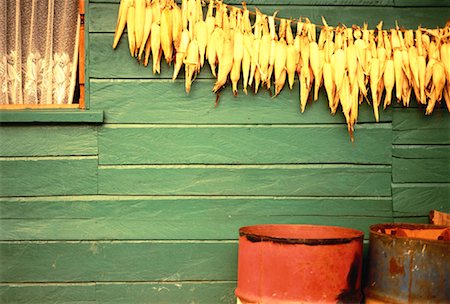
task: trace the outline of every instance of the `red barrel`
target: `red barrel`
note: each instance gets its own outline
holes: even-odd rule
[[[240,228],[238,260],[238,282],[235,294],[243,304],[256,303],[301,303],[310,302],[335,303],[359,303],[362,297],[361,288],[362,254],[363,232],[357,230],[339,227],[310,225],[257,225]]]

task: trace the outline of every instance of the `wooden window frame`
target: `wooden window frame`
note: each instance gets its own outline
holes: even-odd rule
[[[80,95],[78,104],[66,105],[34,105],[34,107],[27,105],[20,105],[20,107],[10,108],[2,108],[0,104],[0,125],[4,124],[31,123],[43,123],[50,124],[67,123],[96,124],[104,122],[104,111],[101,109],[92,109],[89,96],[89,82],[85,81],[89,79],[89,69],[88,64],[85,60],[89,52],[89,40],[86,40],[89,34],[89,23],[84,22],[89,19],[89,0],[79,0],[80,23],[79,60],[78,66]]]
[[[86,109],[85,90],[85,0],[79,0],[79,10],[80,22],[78,48],[78,80],[79,96],[78,103],[72,104],[0,104],[0,110],[23,110],[46,109],[79,109],[84,110]]]

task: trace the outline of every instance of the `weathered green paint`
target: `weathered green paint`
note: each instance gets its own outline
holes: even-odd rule
[[[96,287],[94,283],[73,284],[63,283],[61,284],[0,284],[0,298],[3,303],[31,304],[36,303],[68,303],[72,304],[77,303],[96,303]]]
[[[431,116],[424,116],[424,110],[415,108],[409,109],[400,109],[398,108],[393,110],[393,144],[418,144],[427,145],[436,144],[440,145],[445,144],[450,144],[450,116],[447,110],[442,108],[435,110]]]
[[[392,156],[399,158],[408,159],[425,159],[429,160],[434,159],[448,159],[450,162],[450,145],[392,145]]]
[[[13,197],[0,199],[0,219],[99,219],[115,219],[119,218],[130,220],[135,219],[140,220],[161,218],[169,221],[172,217],[177,221],[185,219],[186,222],[212,217],[220,219],[236,220],[237,216],[252,215],[256,217],[266,217],[276,214],[280,216],[306,216],[310,215],[333,216],[391,216],[391,197],[309,197],[225,196],[85,196],[53,196],[51,197]]]
[[[284,195],[319,196],[390,196],[391,166],[308,165],[285,165],[241,166],[226,165],[222,166],[99,166],[99,194],[137,194],[176,195]]]
[[[58,195],[93,194],[97,193],[97,157],[90,156],[86,157],[57,157],[41,158],[37,157],[31,158],[0,158],[0,182],[1,196],[26,196],[49,195]]]
[[[196,164],[200,163],[215,164],[246,164],[303,163],[341,163],[372,164],[391,164],[391,124],[378,124],[376,125],[364,125],[357,129],[356,144],[352,143],[348,138],[347,130],[340,125],[322,126],[313,125],[281,126],[277,127],[271,126],[187,126],[131,125],[116,125],[102,128],[99,136],[100,164]],[[374,148],[368,150],[369,145]]]
[[[63,108],[58,110],[22,110],[18,111],[14,110],[6,110],[0,111],[0,123],[32,123],[36,122],[41,123],[99,123],[103,122],[103,111],[98,111],[71,109],[64,110]]]
[[[16,126],[18,125],[7,125],[0,128],[0,156],[59,156],[82,155],[98,155],[97,140],[97,129],[93,126],[67,125],[48,126],[44,125]]]
[[[110,241],[102,242],[98,241],[50,242],[28,242],[0,242],[0,253],[2,257],[2,264],[8,265],[7,271],[2,271],[2,281],[7,282],[79,282],[138,281],[221,280],[235,280],[237,267],[237,242],[213,241]]]
[[[450,6],[450,2],[443,0],[394,0],[394,4],[395,6],[406,7],[419,7],[416,9],[421,9],[424,7],[428,7],[432,6],[441,7]]]
[[[216,97],[211,91],[214,82],[210,80],[196,80],[189,95],[184,92],[184,81],[158,80],[99,80],[91,82],[91,99],[93,108],[105,110],[105,123],[162,123],[211,124],[310,124],[333,123],[344,123],[345,119],[341,113],[330,115],[324,91],[320,91],[319,100],[308,105],[304,113],[300,113],[298,83],[296,83],[293,90],[285,90],[276,98],[272,99],[267,91],[262,91],[255,95],[251,93],[247,96],[241,93],[238,98],[233,97],[229,87],[220,94],[220,104],[215,108]],[[369,105],[363,104],[360,108],[358,123],[375,122],[372,109]],[[388,122],[392,120],[391,109],[380,112],[380,122]],[[347,129],[346,125],[342,125],[342,129]],[[355,135],[358,140],[358,130]]]
[[[444,158],[428,159],[424,158],[414,159],[404,159],[393,157],[393,165],[392,175],[394,183],[409,183],[413,182],[436,183],[443,183],[450,182],[450,158]]]
[[[41,303],[45,298],[45,303],[134,303],[138,304],[145,303],[184,303],[188,304],[193,303],[235,303],[234,289],[236,288],[236,281],[208,282],[189,282],[181,281],[179,282],[111,282],[59,284],[48,284],[44,283],[32,284],[6,284],[0,285],[0,297],[4,303],[28,304]]]
[[[114,284],[104,283],[100,283],[96,285],[96,297],[99,303],[148,303],[150,298],[152,303],[170,303],[189,304],[193,303],[206,304],[215,303],[219,304],[223,303],[232,304],[236,304],[236,298],[233,291],[236,287],[236,282],[184,282],[137,283],[133,284],[125,283]]]
[[[418,183],[414,184],[410,183],[410,184],[392,184],[393,206],[393,211],[395,216],[427,216],[430,210],[439,210],[445,212],[450,213],[450,183]]]

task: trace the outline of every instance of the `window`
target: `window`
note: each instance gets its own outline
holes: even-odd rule
[[[38,0],[8,0],[0,2],[0,14],[2,22],[0,30],[0,109],[44,109],[53,108],[64,109],[85,108],[84,80],[84,0],[77,1],[71,0],[50,0],[46,1]]]

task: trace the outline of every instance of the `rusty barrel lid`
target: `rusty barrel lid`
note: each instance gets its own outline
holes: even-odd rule
[[[239,230],[239,235],[245,237],[252,242],[262,242],[269,241],[277,243],[290,244],[321,245],[343,244],[348,243],[354,240],[363,239],[364,233],[361,231],[349,228],[334,226],[310,225],[288,224],[266,224],[262,225],[257,225],[241,227]]]

